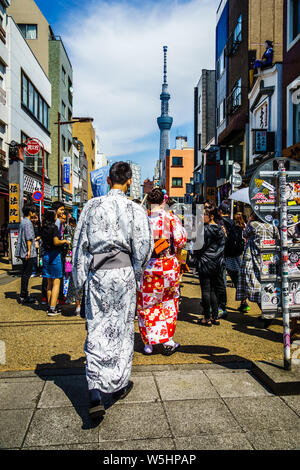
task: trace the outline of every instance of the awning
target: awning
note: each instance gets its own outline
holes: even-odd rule
[[[229,199],[233,199],[231,200],[242,202],[251,205],[250,201],[249,192],[249,187],[245,187],[247,188],[243,188],[235,192],[229,196]]]

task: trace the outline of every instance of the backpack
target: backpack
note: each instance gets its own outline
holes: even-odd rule
[[[241,227],[235,224],[234,221],[230,220],[223,219],[225,227],[227,234],[224,255],[225,253],[225,258],[230,257],[237,257],[242,255],[244,251],[245,246],[245,242],[242,236],[243,231]]]

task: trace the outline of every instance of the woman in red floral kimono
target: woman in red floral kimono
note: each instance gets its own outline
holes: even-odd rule
[[[153,232],[155,247],[150,260],[144,272],[138,295],[137,304],[140,334],[145,345],[144,354],[152,354],[153,344],[164,344],[164,354],[171,355],[181,346],[173,341],[178,312],[180,273],[180,264],[176,255],[185,244],[187,240],[187,234],[177,216],[164,210],[164,194],[158,187],[148,194],[149,214]]]

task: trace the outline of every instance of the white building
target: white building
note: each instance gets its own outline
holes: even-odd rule
[[[96,136],[95,151],[95,169],[97,169],[108,165],[108,161],[104,153],[102,151],[101,153],[100,145],[100,141],[99,136]]]
[[[132,183],[130,187],[130,191],[129,196],[133,198],[134,199],[140,199],[141,197],[141,167],[138,165],[130,161],[127,162],[131,165],[130,166],[132,171]]]
[[[265,69],[259,74],[253,87],[249,95],[249,165],[255,163],[255,158],[268,153],[273,153],[275,157],[281,155],[282,147],[282,63],[277,63],[271,68]]]
[[[14,140],[21,143],[27,137],[38,138],[44,145],[45,150],[49,155],[51,152],[51,141],[49,129],[49,109],[51,106],[51,83],[37,60],[28,45],[12,17],[8,17],[8,34],[9,64],[7,72],[8,78],[7,90],[8,100],[9,118],[8,141]]]
[[[2,163],[7,166],[8,147],[6,143],[8,140],[7,133],[9,116],[8,107],[7,96],[8,80],[7,71],[9,63],[9,53],[7,37],[7,18],[6,9],[10,4],[10,0],[1,0],[0,3],[0,149],[2,152]]]

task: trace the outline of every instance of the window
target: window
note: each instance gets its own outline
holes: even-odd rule
[[[27,108],[28,106],[28,82],[27,78],[23,75],[22,76],[22,102]]]
[[[242,15],[239,16],[238,21],[236,27],[234,31],[234,35],[233,40],[234,38],[235,47],[237,48],[240,43],[241,43],[242,39]]]
[[[34,114],[36,118],[38,118],[39,108],[39,98],[38,94],[36,90],[34,90]]]
[[[182,167],[183,165],[183,157],[172,157],[172,166],[178,166]]]
[[[18,26],[21,32],[25,39],[37,39],[37,24],[18,24]]]
[[[291,43],[300,33],[300,0],[290,0],[289,9],[290,19],[290,23],[289,27],[290,33],[289,38]]]
[[[62,136],[62,149],[65,153],[66,149],[66,140],[64,136]]]
[[[241,106],[242,102],[242,86],[241,77],[235,84],[230,95],[229,96],[227,100],[227,110],[228,114],[232,114],[236,112],[237,109]]]
[[[66,106],[64,102],[62,101],[61,111],[62,111],[61,113],[64,118],[66,118]]]
[[[293,144],[297,144],[300,143],[300,103],[293,105],[293,114],[294,112],[293,121]]]
[[[33,86],[31,82],[29,82],[29,98],[28,107],[29,109],[33,114],[34,110],[34,98],[33,93],[34,95],[34,90]]]
[[[38,91],[30,80],[22,70],[21,72],[21,102],[22,106],[26,108],[26,111],[30,113],[44,128],[49,129],[49,107]]]
[[[173,177],[172,180],[172,187],[183,187],[183,179],[178,177]]]
[[[63,66],[62,67],[62,80],[65,85],[66,83],[66,72]]]
[[[225,54],[224,49],[217,63],[217,79],[219,79],[222,75],[225,69]]]
[[[217,126],[218,126],[224,121],[225,117],[225,100],[223,100],[220,104],[217,109]]]

